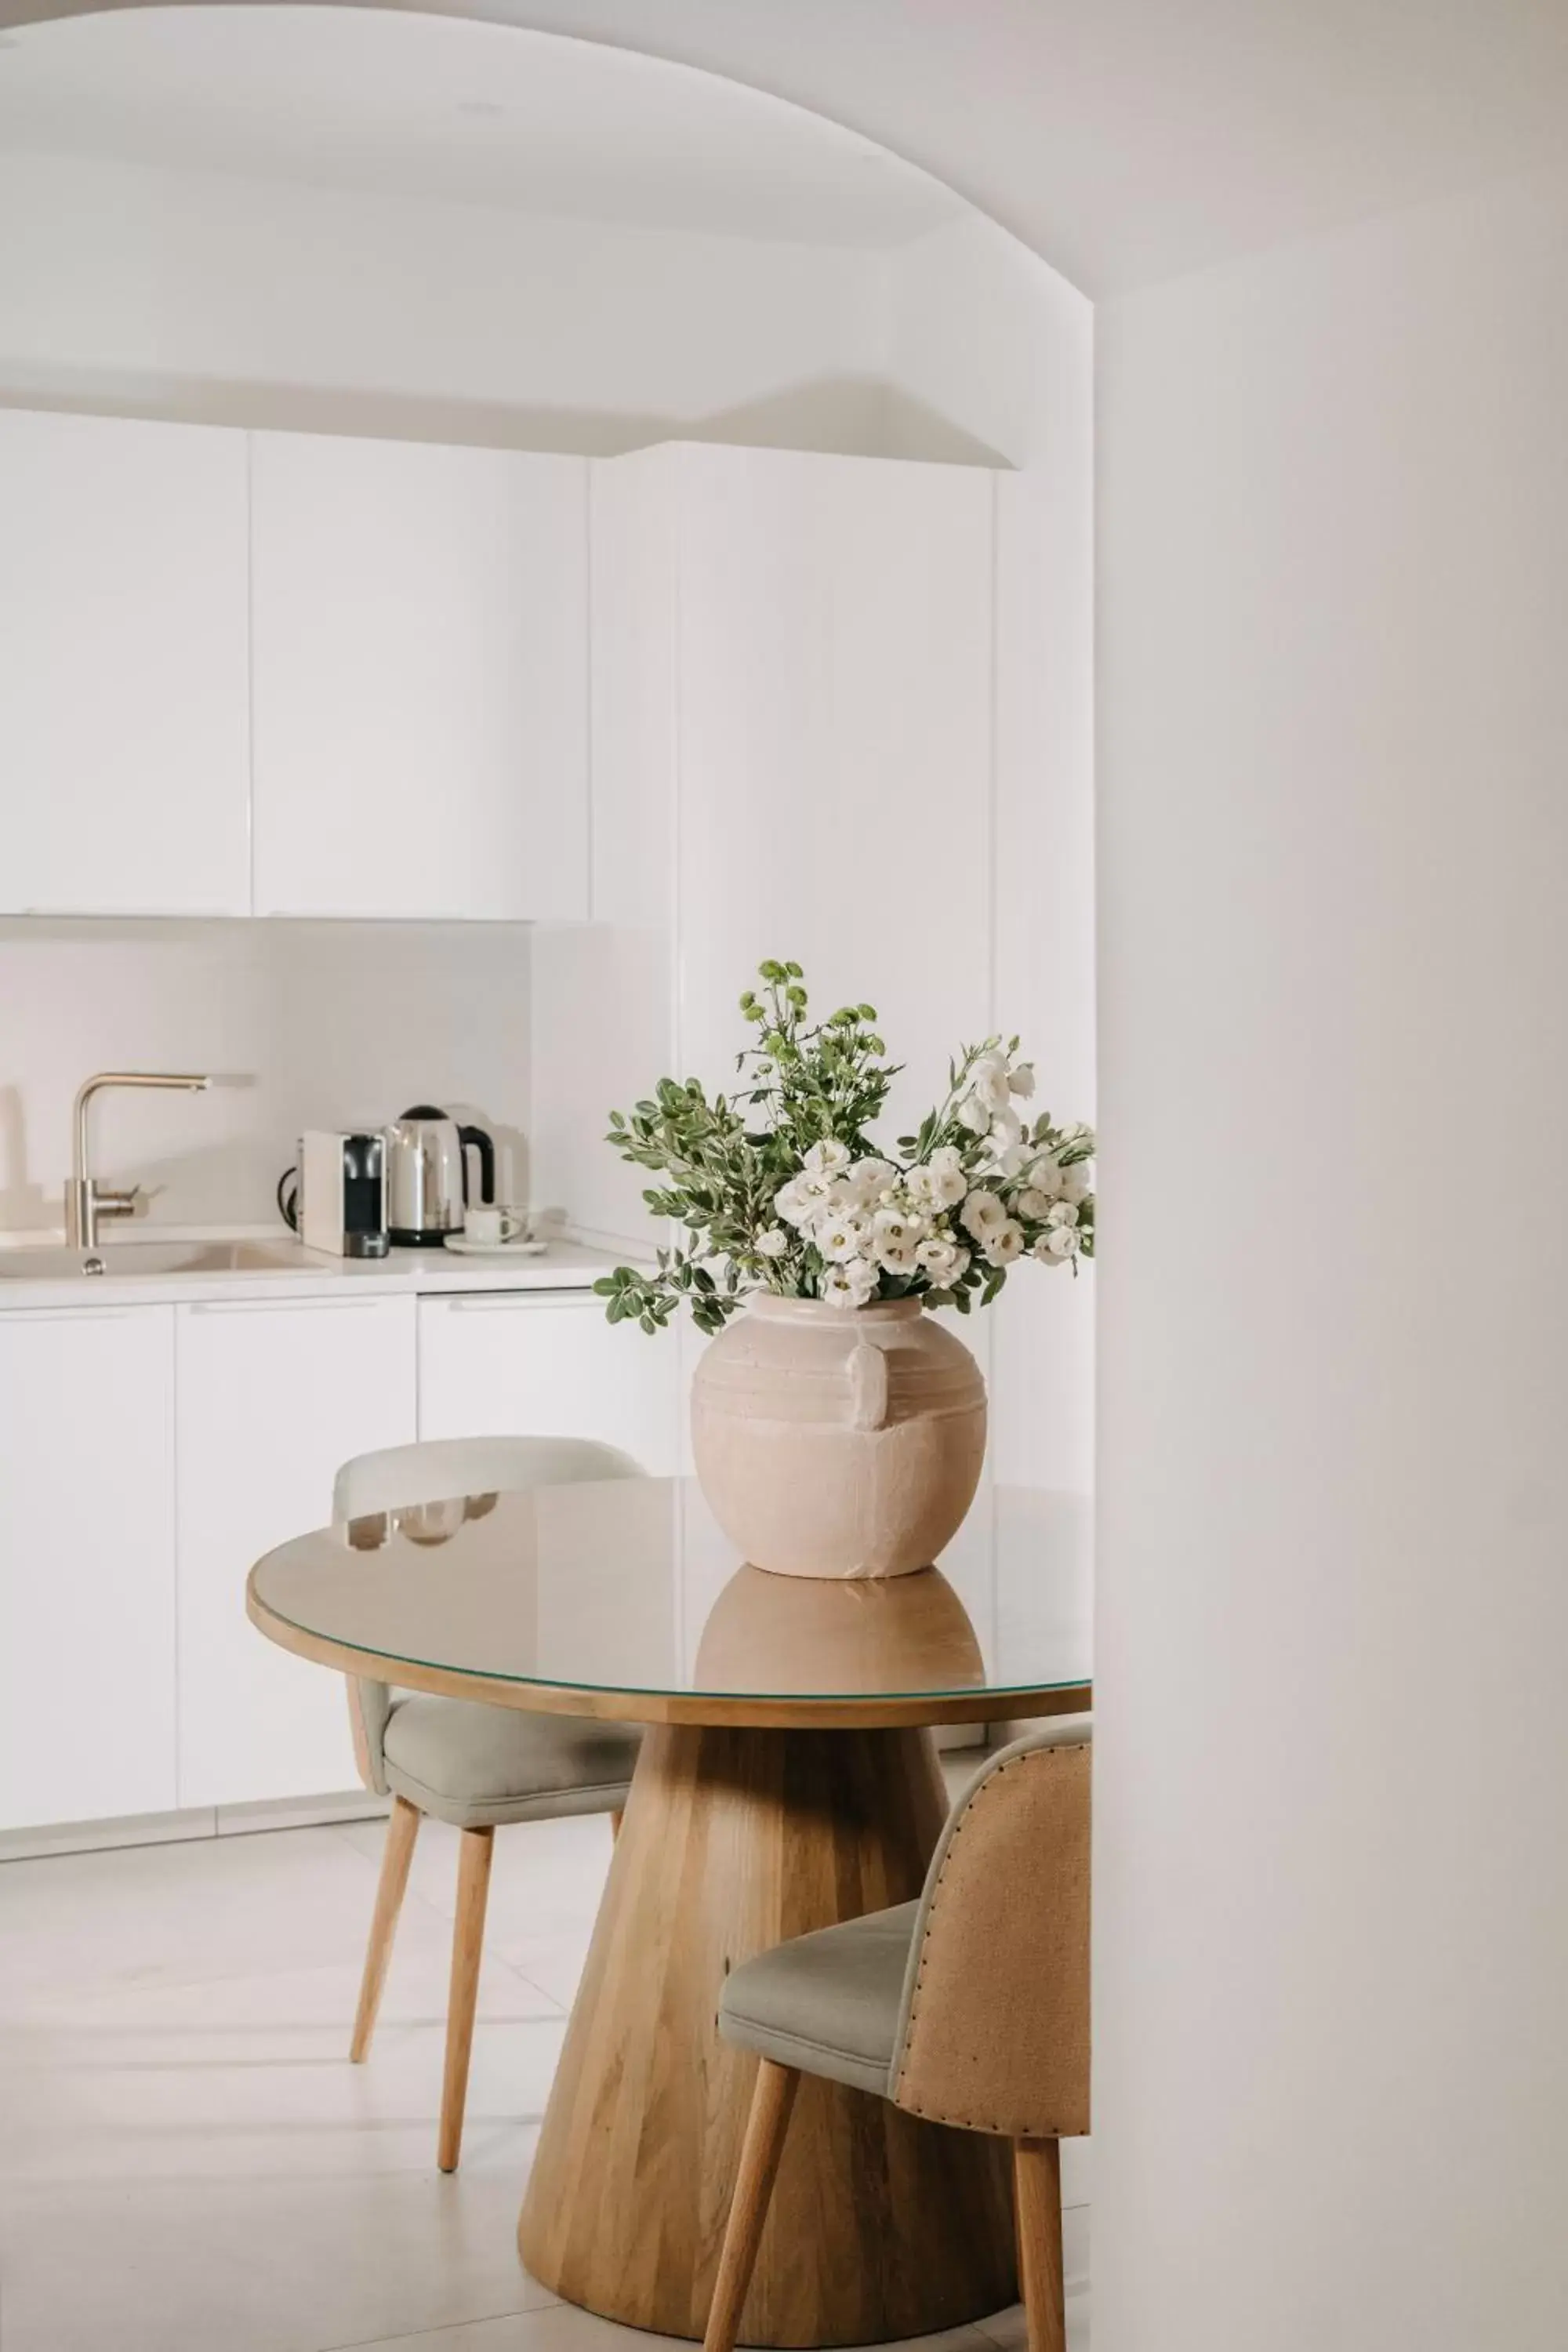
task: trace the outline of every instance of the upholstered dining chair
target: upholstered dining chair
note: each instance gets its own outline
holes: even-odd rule
[[[1090,1727],[1081,1717],[1035,1730],[987,1760],[950,1813],[920,1899],[793,1939],[740,1965],[726,1978],[720,2003],[721,2032],[761,2059],[705,2339],[705,2352],[732,2352],[800,2077],[805,2072],[883,2097],[927,2120],[1007,2137],[1013,2143],[1019,2266],[1030,2352],[1065,2352],[1059,2139],[1089,2131]]]
[[[442,2171],[454,2171],[459,2159],[494,1832],[501,1824],[607,1811],[617,1828],[637,1750],[637,1735],[626,1727],[572,1717],[544,1716],[430,1694],[399,1694],[384,1684],[353,1679],[348,1689],[357,1761],[367,1786],[393,1801],[350,2054],[357,2063],[368,2054],[420,1821],[427,1814],[461,1831],[437,2160]],[[536,1486],[640,1475],[639,1465],[609,1445],[587,1440],[507,1436],[416,1444],[358,1456],[342,1465],[334,1483],[333,1520],[339,1526],[428,1508],[458,1496],[475,1498]]]

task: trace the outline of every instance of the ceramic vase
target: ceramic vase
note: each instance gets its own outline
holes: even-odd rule
[[[719,1525],[752,1565],[780,1574],[832,1579],[895,1577],[931,1566],[962,1524],[979,1484],[986,1435],[985,1389],[979,1367],[961,1341],[910,1298],[856,1309],[759,1292],[707,1349],[693,1381],[692,1432],[697,1476]]]

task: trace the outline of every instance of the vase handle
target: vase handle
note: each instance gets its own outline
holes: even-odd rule
[[[848,1360],[848,1370],[852,1425],[860,1430],[879,1430],[886,1424],[888,1410],[888,1375],[886,1356],[882,1350],[862,1340],[857,1345]]]

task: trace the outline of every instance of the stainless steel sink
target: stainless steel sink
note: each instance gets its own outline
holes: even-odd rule
[[[50,1282],[74,1278],[140,1280],[172,1276],[307,1272],[313,1262],[299,1244],[234,1241],[160,1244],[128,1241],[100,1244],[95,1251],[61,1247],[38,1247],[0,1251],[0,1281]]]

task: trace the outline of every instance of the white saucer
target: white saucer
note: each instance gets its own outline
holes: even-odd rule
[[[550,1244],[544,1240],[513,1240],[502,1243],[486,1243],[459,1234],[447,1237],[445,1247],[451,1254],[495,1258],[500,1257],[531,1257],[545,1254]]]

